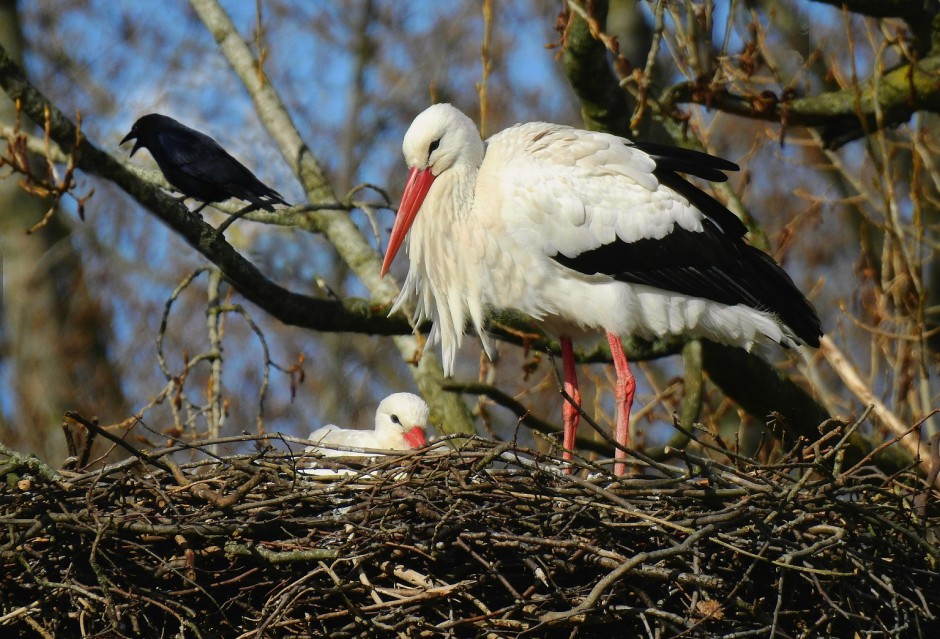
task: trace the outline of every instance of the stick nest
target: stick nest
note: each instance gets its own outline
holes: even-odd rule
[[[840,434],[834,431],[769,463],[759,464],[728,452],[678,453],[688,467],[668,466],[637,456],[632,475],[619,480],[587,462],[575,462],[577,474],[564,475],[556,458],[504,444],[470,440],[454,451],[447,442],[413,454],[329,463],[350,473],[331,478],[303,472],[310,458],[274,445],[275,438],[257,438],[252,454],[216,456],[208,446],[179,445],[88,472],[56,471],[27,456],[0,455],[0,564],[0,623],[21,636],[173,637],[390,636],[413,637],[525,636],[756,637],[938,637],[937,494],[912,472],[889,477],[870,466],[840,469]]]

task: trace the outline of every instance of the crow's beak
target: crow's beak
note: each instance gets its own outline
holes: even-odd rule
[[[135,140],[135,143],[130,153],[129,157],[132,157],[141,146],[136,131],[133,129],[121,140],[120,145],[122,145],[131,140]]]

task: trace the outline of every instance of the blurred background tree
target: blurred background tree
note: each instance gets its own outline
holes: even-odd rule
[[[84,273],[84,261],[71,237],[72,225],[62,216],[53,216],[46,225],[30,234],[24,232],[38,222],[52,204],[51,200],[32,196],[21,188],[15,179],[0,180],[0,201],[2,233],[3,312],[4,366],[10,392],[6,393],[0,420],[4,441],[52,460],[61,458],[64,451],[64,438],[53,435],[66,410],[76,409],[91,414],[126,415],[122,387],[109,358],[108,349],[113,340],[111,317],[103,307],[100,298],[90,292]],[[23,39],[16,1],[0,1],[0,43],[18,61],[23,58]],[[10,125],[16,121],[16,110],[11,100],[0,101],[0,121]],[[34,157],[34,169],[41,170],[41,160]]]
[[[76,153],[76,196],[95,190],[82,209],[67,195],[43,229],[26,236],[51,204],[25,195],[16,183],[24,177],[6,168],[2,182],[4,281],[2,379],[9,392],[0,401],[3,441],[55,461],[63,455],[59,426],[63,409],[78,409],[148,444],[168,435],[200,436],[264,428],[302,436],[322,423],[366,424],[381,396],[418,387],[433,400],[437,425],[533,442],[512,412],[466,395],[442,394],[434,349],[413,366],[417,343],[382,318],[395,286],[377,278],[377,262],[405,176],[400,140],[412,118],[432,101],[451,101],[477,119],[488,135],[518,121],[539,120],[609,129],[635,138],[698,146],[743,166],[716,196],[750,223],[752,243],[770,250],[817,306],[830,340],[818,353],[766,352],[778,370],[804,394],[812,416],[856,417],[869,402],[879,404],[863,430],[874,444],[922,421],[940,404],[938,383],[938,143],[940,32],[936,7],[920,2],[769,0],[724,3],[639,1],[404,2],[357,0],[341,3],[304,1],[120,3],[80,0],[4,1],[2,46],[11,57],[21,48],[25,73],[68,120],[80,115],[86,142]],[[162,183],[146,153],[130,161],[118,143],[137,117],[156,110],[211,135],[300,209],[275,215],[253,214],[227,230],[227,242],[271,281],[295,293],[324,300],[326,315],[354,308],[370,327],[338,332],[328,318],[262,311],[264,292],[249,286],[237,256],[199,235],[205,229],[138,179]],[[740,442],[746,453],[769,453],[763,426],[781,388],[735,389],[734,384],[756,378],[729,354],[707,347],[639,364],[635,442],[656,451],[671,437],[674,412]],[[554,371],[546,355],[504,343],[497,363],[486,363],[474,338],[458,359],[457,385],[479,381],[496,387],[545,420],[557,421],[560,403]],[[585,407],[602,426],[613,421],[610,368],[593,364],[583,370]],[[41,109],[35,113],[40,129],[21,121],[42,175],[45,162]],[[208,258],[226,271],[226,280],[204,275],[177,289]],[[7,100],[0,117],[11,140],[16,108]],[[92,147],[128,166],[150,168],[128,175]],[[226,215],[206,208],[205,220],[216,227]],[[701,367],[711,378],[697,402]],[[60,177],[67,159],[52,145]],[[678,352],[682,344],[669,344],[650,352]],[[268,287],[269,297],[297,302]]]

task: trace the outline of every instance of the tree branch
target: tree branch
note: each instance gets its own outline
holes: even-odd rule
[[[671,105],[678,103],[693,103],[748,118],[780,123],[786,126],[818,127],[827,148],[836,148],[880,128],[890,128],[907,122],[915,112],[923,110],[940,113],[940,54],[909,64],[902,65],[859,86],[802,98],[784,100],[764,93],[758,96],[742,96],[690,82],[677,84],[664,94],[662,100],[664,112],[669,113]]]
[[[607,57],[607,47],[595,36],[594,31],[604,26],[607,13],[607,2],[596,2],[593,15],[587,15],[588,19],[593,21],[594,27],[581,17],[570,16],[564,36],[564,47],[562,53],[562,62],[566,77],[580,100],[582,117],[586,129],[605,131],[626,137],[630,135],[629,127],[631,116],[625,93],[613,82]],[[578,8],[577,4],[569,2],[568,7]]]

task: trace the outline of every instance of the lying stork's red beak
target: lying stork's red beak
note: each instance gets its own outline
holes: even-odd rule
[[[416,426],[402,434],[412,449],[422,448],[426,443],[426,437],[424,431],[421,427]]]
[[[386,252],[381,271],[381,276],[385,275],[399,250],[435,178],[430,168],[423,169],[411,168],[396,219],[389,240],[389,244]]]

